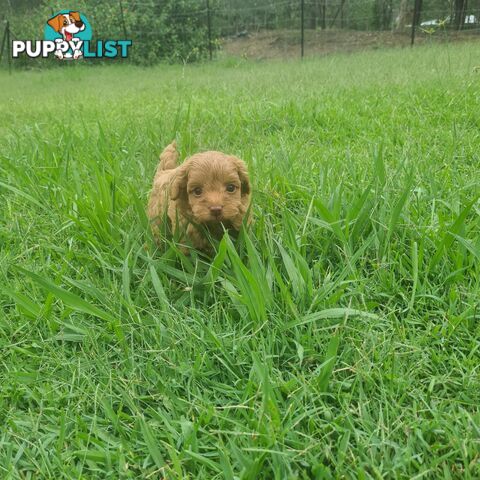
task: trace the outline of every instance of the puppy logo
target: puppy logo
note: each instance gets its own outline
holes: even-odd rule
[[[45,29],[45,39],[55,41],[56,45],[55,56],[60,59],[80,59],[83,55],[83,42],[88,41],[92,38],[90,25],[84,15],[76,11],[63,10],[48,20]]]
[[[93,34],[92,29],[86,17],[81,12],[74,10],[62,10],[44,22],[44,39],[26,40],[12,40],[12,58],[17,58],[21,55],[31,58],[48,58],[52,56],[62,60],[76,60],[81,58],[90,59],[105,59],[128,58],[129,50],[133,43],[131,39],[98,39],[92,41]]]

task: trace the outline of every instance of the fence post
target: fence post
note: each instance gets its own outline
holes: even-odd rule
[[[209,55],[210,61],[211,61],[213,57],[212,49],[211,30],[211,22],[210,7],[209,0],[206,0],[207,18],[207,22],[208,42]]]
[[[422,0],[415,0],[414,7],[413,17],[412,20],[411,41],[411,46],[415,45],[414,44],[415,39],[416,27],[420,20],[420,15],[422,7]]]
[[[8,64],[9,70],[9,74],[11,74],[12,66],[11,48],[10,35],[10,28],[9,21],[7,21],[6,26],[6,43]]]
[[[301,0],[301,57],[303,60],[304,54],[304,0]]]
[[[124,39],[127,39],[127,34],[125,22],[123,8],[122,2],[123,1],[119,0],[119,4],[121,19],[123,31],[124,37]]]
[[[6,41],[8,25],[6,22],[6,25],[3,36],[2,41],[0,48],[0,65],[3,57],[4,49]]]
[[[326,29],[326,0],[322,0],[321,7],[321,29],[324,30]]]

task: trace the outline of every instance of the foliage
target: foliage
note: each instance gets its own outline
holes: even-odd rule
[[[337,0],[329,2],[325,0],[303,0],[304,8],[305,28],[310,29],[335,27],[358,30],[388,30],[394,28],[396,17],[400,14],[402,0]],[[261,29],[299,29],[301,14],[302,0],[291,0],[276,2],[265,0],[217,0],[217,11],[215,18],[223,35],[234,35],[245,30],[252,32]],[[452,2],[448,0],[423,0],[421,20],[444,19],[452,14]],[[464,12],[478,16],[478,5],[472,4]],[[412,22],[413,1],[409,1],[408,6],[408,23]]]

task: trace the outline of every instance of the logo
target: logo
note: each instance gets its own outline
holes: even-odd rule
[[[132,44],[132,40],[100,40],[92,41],[92,29],[85,15],[77,11],[69,10],[61,10],[55,15],[48,19],[44,28],[44,40],[13,40],[12,45],[12,57],[17,59],[21,53],[30,58],[46,57],[53,56],[60,60],[77,60],[83,58],[126,58]]]
[[[83,42],[87,41],[90,42],[92,38],[92,30],[88,21],[84,15],[74,11],[62,11],[47,21],[44,30],[44,38],[48,41],[54,41],[56,45],[55,56],[60,59],[77,59],[83,56]]]

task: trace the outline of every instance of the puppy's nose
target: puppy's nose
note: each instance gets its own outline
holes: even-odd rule
[[[223,208],[223,206],[219,205],[215,205],[209,207],[211,214],[215,216],[220,216],[222,212]]]
[[[77,28],[81,28],[83,25],[83,21],[79,20],[81,21],[77,21],[76,20],[75,25]]]

